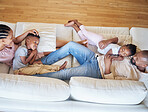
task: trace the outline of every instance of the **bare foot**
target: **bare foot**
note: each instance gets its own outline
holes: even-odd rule
[[[44,64],[40,61],[42,60],[38,60],[38,61],[33,62],[33,64]]]
[[[61,65],[59,70],[61,70],[65,68],[67,64],[67,61],[66,61]]]
[[[76,42],[86,47],[88,47],[88,40],[86,39],[84,40]]]
[[[75,24],[74,21],[68,21],[68,23],[64,24],[64,26],[69,27],[70,27]]]
[[[72,20],[69,20],[68,23],[73,21],[75,23],[79,21],[76,19]]]

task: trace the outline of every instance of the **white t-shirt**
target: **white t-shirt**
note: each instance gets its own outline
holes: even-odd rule
[[[102,49],[99,48],[101,47],[97,46],[98,48],[98,52],[102,54],[106,54],[110,49],[112,49],[112,53],[115,55],[118,55],[118,52],[121,46],[120,46],[116,44],[109,44],[106,48]]]
[[[22,68],[28,65],[23,64],[21,60],[20,56],[24,56],[27,57],[28,53],[28,51],[25,45],[21,46],[16,50],[15,55],[13,62],[13,70],[19,70],[17,69]]]
[[[140,71],[138,70],[136,66],[135,66],[130,63],[130,59],[127,57],[123,59],[125,60],[121,61],[112,61],[111,68],[110,67],[111,72],[110,74],[106,74],[105,76],[104,72],[105,74],[105,69],[104,56],[102,55],[103,56],[98,56],[97,58],[99,66],[102,76],[106,79],[110,79],[125,80],[139,80],[140,75]]]

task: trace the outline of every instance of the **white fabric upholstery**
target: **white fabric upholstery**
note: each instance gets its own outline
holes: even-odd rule
[[[40,37],[40,42],[38,46],[38,52],[46,52],[55,51],[56,49],[56,26],[55,24],[41,23],[24,22],[23,22],[17,22],[16,27],[16,31],[15,35],[16,37],[22,34],[27,31],[32,29],[36,29],[39,33]]]
[[[140,81],[144,82],[145,85],[148,91],[148,73],[141,73],[140,77]],[[148,108],[148,93],[146,97],[143,102]],[[148,68],[148,67],[147,66],[147,68]]]
[[[136,45],[142,50],[148,50],[148,28],[141,28],[137,27],[133,27],[130,29],[130,33],[132,36],[132,43]]]
[[[70,92],[69,85],[63,81],[58,79],[50,78],[41,77],[29,76],[18,75],[6,74],[1,73],[0,76],[0,97],[14,99],[24,100],[41,101],[61,101],[65,100],[70,96]]]
[[[53,102],[31,101],[16,100],[12,99],[0,98],[0,110],[3,112],[147,112],[147,110],[148,108],[143,105],[144,104],[134,105],[114,105],[102,104],[94,103],[84,102],[69,100],[64,101],[60,102]]]
[[[0,63],[0,73],[8,73],[9,71],[9,66],[3,63]]]
[[[147,90],[143,82],[126,80],[115,80],[99,79],[84,77],[72,77],[70,80],[71,97],[76,100],[83,101],[93,102],[100,103],[117,104],[138,104],[142,101],[143,101],[147,93]]]

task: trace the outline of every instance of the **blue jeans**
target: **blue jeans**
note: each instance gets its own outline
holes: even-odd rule
[[[87,48],[79,44],[72,41],[71,41],[64,46],[57,50],[53,52],[41,59],[42,63],[48,65],[50,65],[67,56],[71,54],[72,55],[77,59],[80,64],[80,66],[71,68],[64,69],[56,72],[52,72],[43,74],[38,74],[32,76],[46,77],[49,77],[61,79],[65,80],[69,79],[73,76],[83,76],[97,78],[102,78],[98,64],[97,58],[95,57],[95,53],[90,50]]]

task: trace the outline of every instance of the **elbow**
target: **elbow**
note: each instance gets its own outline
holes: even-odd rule
[[[118,43],[118,37],[116,37],[116,43]]]

